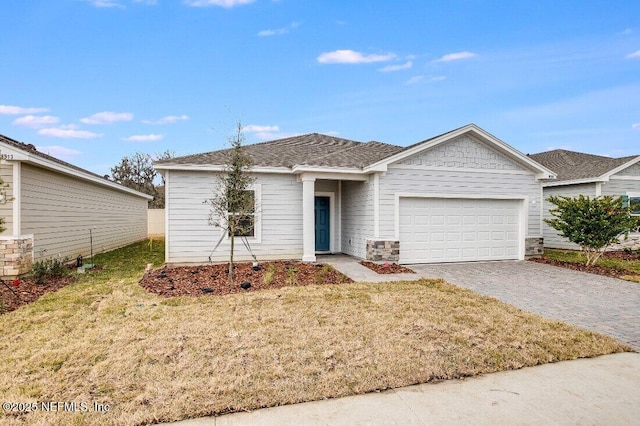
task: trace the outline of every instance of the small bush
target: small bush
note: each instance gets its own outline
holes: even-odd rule
[[[31,273],[36,283],[41,284],[48,278],[55,277],[61,277],[67,275],[68,271],[69,271],[65,264],[69,262],[69,258],[65,257],[66,258],[50,258],[35,262],[32,267]]]
[[[271,263],[269,265],[264,277],[264,282],[267,286],[268,285],[273,281],[276,270],[275,264]]]

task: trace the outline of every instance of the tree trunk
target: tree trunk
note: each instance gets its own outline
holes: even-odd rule
[[[234,253],[235,233],[236,232],[232,231],[230,237],[230,258],[228,274],[228,281],[230,285],[233,285],[234,277]]]

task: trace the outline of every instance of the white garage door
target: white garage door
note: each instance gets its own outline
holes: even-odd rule
[[[519,236],[520,200],[458,199],[428,198],[400,198],[399,219],[400,263],[427,263],[519,259],[519,243],[523,237]]]

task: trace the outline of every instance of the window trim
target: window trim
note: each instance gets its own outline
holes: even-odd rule
[[[261,188],[261,184],[252,184],[246,190],[254,192],[254,236],[247,236],[246,238],[249,243],[261,243],[262,239],[261,224],[262,224],[261,217],[261,212],[260,210],[262,194]],[[226,227],[220,230],[224,233],[224,238],[226,241],[230,240]],[[246,237],[237,236],[233,238],[235,238],[238,240]]]
[[[634,198],[639,198],[640,200],[640,193],[628,192],[625,194],[628,198],[629,206],[631,209],[631,199]],[[638,213],[631,213],[632,216],[640,216],[640,212]]]

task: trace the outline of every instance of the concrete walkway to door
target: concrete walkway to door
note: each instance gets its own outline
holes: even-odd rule
[[[443,278],[450,283],[473,290],[481,294],[493,297],[522,309],[594,331],[609,335],[640,351],[640,284],[602,276],[526,261],[473,262],[463,263],[408,265],[417,274],[380,275],[359,264],[357,259],[342,255],[320,257],[319,261],[331,264],[346,275],[357,281],[378,282],[427,278]]]

